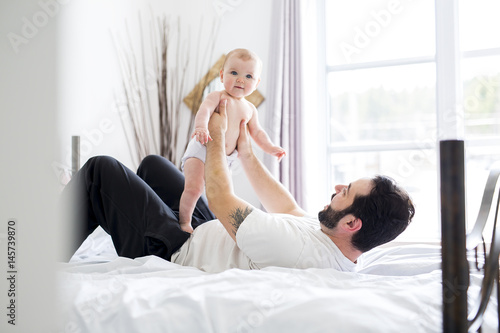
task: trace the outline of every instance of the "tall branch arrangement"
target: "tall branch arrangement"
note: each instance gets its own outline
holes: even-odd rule
[[[197,47],[194,53],[190,53],[189,39],[181,39],[181,26],[179,18],[172,19],[165,16],[155,17],[151,14],[152,18],[149,23],[149,36],[151,43],[151,54],[146,56],[145,37],[142,27],[141,15],[139,13],[139,29],[140,51],[134,50],[134,44],[127,22],[125,22],[126,32],[126,38],[122,40],[113,36],[118,55],[122,79],[123,98],[117,98],[122,112],[121,120],[126,136],[129,149],[134,162],[138,165],[143,158],[150,154],[158,154],[165,157],[178,166],[180,162],[178,156],[179,138],[182,127],[187,127],[187,132],[183,149],[187,146],[193,127],[195,114],[203,96],[195,96],[199,102],[189,106],[190,110],[183,115],[183,98],[186,92],[186,84],[190,59],[195,58],[194,69],[195,76],[210,64],[210,60],[219,24],[213,24],[210,36],[206,39],[207,47],[203,48],[202,35],[203,23],[200,24]],[[135,56],[141,54],[140,60]],[[197,58],[201,55],[201,61]]]

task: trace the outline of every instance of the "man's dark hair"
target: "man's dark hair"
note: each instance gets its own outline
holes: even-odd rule
[[[379,175],[372,179],[374,186],[368,195],[364,196],[356,196],[349,210],[355,216],[362,220],[362,227],[353,236],[351,241],[353,246],[359,250],[365,252],[377,246],[388,242],[394,239],[405,230],[413,218],[415,211],[413,204],[407,192],[398,186],[394,180],[388,177]]]

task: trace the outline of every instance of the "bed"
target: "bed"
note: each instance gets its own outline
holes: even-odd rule
[[[465,294],[466,309],[474,309],[482,297],[484,270],[474,269],[484,265],[485,259],[463,245],[464,260],[467,267],[468,289],[448,271],[447,281],[443,278],[446,265],[442,263],[446,256],[439,245],[406,245],[390,246],[374,249],[364,255],[362,269],[354,273],[341,272],[331,269],[308,269],[302,270],[271,267],[252,271],[233,269],[214,274],[205,273],[195,268],[181,266],[153,256],[138,258],[133,260],[117,256],[109,236],[99,227],[81,246],[69,263],[61,264],[58,276],[60,314],[59,331],[67,332],[282,332],[452,332],[445,323],[451,319],[446,315],[447,308],[463,307],[462,303]],[[482,332],[498,332],[498,296],[492,291],[486,299],[487,306],[480,319]],[[465,317],[466,328],[470,325]],[[455,255],[451,249],[448,255]]]

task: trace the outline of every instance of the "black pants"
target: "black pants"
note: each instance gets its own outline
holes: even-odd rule
[[[70,218],[75,224],[75,250],[99,225],[110,234],[117,252],[121,256],[133,258],[149,255],[155,255],[170,260],[172,254],[189,238],[190,234],[181,230],[178,220],[179,203],[184,187],[184,176],[172,163],[163,157],[150,155],[141,162],[136,174],[113,158],[105,156],[93,157],[78,171],[64,190],[63,195],[66,200],[70,200]],[[195,228],[205,222],[215,218],[209,209],[205,197],[200,197],[193,214],[192,225]]]

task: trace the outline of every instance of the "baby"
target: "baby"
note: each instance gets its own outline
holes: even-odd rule
[[[247,49],[235,49],[228,53],[220,73],[220,79],[224,86],[224,90],[210,93],[200,106],[195,119],[195,129],[182,160],[181,166],[185,176],[185,188],[180,200],[179,222],[182,230],[192,233],[191,219],[196,203],[203,192],[205,184],[204,173],[206,150],[205,144],[212,139],[208,130],[208,121],[222,99],[227,99],[227,131],[225,135],[225,147],[229,168],[237,156],[236,146],[239,135],[240,124],[243,120],[247,123],[249,132],[254,141],[267,153],[277,157],[279,162],[286,154],[283,148],[274,145],[259,123],[256,107],[244,98],[249,95],[256,89],[260,82],[260,76],[263,64],[257,55]]]

